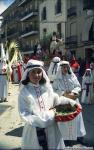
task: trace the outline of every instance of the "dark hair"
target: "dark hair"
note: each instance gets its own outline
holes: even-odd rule
[[[46,81],[44,77],[42,75],[42,78],[39,82],[41,85],[46,83]]]
[[[30,81],[29,76],[27,76],[26,79],[21,81],[21,82],[23,85],[27,85]]]
[[[27,85],[30,81],[29,77],[29,73],[28,72],[26,79],[21,81],[21,82],[23,85]],[[41,85],[46,83],[46,81],[44,77],[42,75],[42,78],[39,82]]]

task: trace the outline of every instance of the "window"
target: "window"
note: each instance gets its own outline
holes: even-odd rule
[[[55,14],[61,13],[61,0],[57,0],[55,7]]]
[[[61,38],[62,33],[61,32],[61,23],[58,23],[57,26],[57,33],[59,34],[59,38]]]
[[[42,20],[46,20],[47,18],[46,7],[44,7],[42,11],[41,18]]]
[[[76,29],[76,22],[74,22],[70,24],[70,35],[72,36],[77,34]]]
[[[45,27],[43,30],[43,33],[46,33],[47,31],[47,29]]]

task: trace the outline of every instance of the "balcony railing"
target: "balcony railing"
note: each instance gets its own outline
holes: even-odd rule
[[[31,0],[21,0],[18,5],[19,6],[21,6],[25,4]]]
[[[28,51],[32,51],[33,53],[33,47],[29,46],[25,46],[23,47],[22,48],[23,53],[24,52]]]
[[[72,7],[67,10],[67,16],[69,17],[78,15],[77,14],[77,12],[76,7]]]
[[[26,19],[30,18],[28,17],[37,16],[38,14],[38,10],[36,9],[32,9],[30,10],[29,10],[25,12],[20,16],[20,20],[23,21]]]
[[[21,32],[21,36],[19,37],[24,37],[37,34],[39,33],[39,31],[38,27],[29,27],[27,28]]]
[[[67,37],[66,40],[66,44],[68,45],[73,44],[77,44],[77,36],[75,35],[73,36]]]

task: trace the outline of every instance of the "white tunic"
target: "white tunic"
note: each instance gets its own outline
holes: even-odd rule
[[[58,71],[59,66],[59,62],[51,62],[49,68],[47,72],[48,74],[48,76],[51,82],[52,81],[53,82],[55,80],[57,71]]]
[[[56,48],[57,45],[56,36],[53,36],[52,39],[50,46],[50,51],[53,55],[53,52]]]
[[[19,83],[18,74],[18,69],[16,64],[14,64],[12,65],[13,77],[13,82],[15,83]]]
[[[75,140],[78,138],[76,137],[81,137],[85,135],[86,133],[83,120],[82,113],[81,113],[76,117],[77,118],[73,120],[68,122],[63,123],[59,123],[59,125],[62,130],[63,131],[65,131],[62,134],[64,138],[64,140]],[[73,74],[69,74],[63,75],[59,77],[57,78],[59,79],[54,80],[53,87],[56,93],[60,94],[58,95],[63,95],[65,91],[70,91],[75,93],[79,93],[81,89],[81,87],[78,81],[76,76],[72,73]],[[78,98],[76,101],[79,103],[79,102]]]
[[[93,98],[93,78],[90,76],[84,76],[82,80],[82,91],[81,102],[84,103],[88,104],[91,103],[91,102]]]
[[[57,124],[54,120],[54,111],[52,110],[49,111],[49,109],[60,103],[60,100],[57,94],[53,93],[52,87],[50,85],[49,87],[43,86],[35,87],[33,84],[29,83],[28,85],[24,86],[20,92],[18,100],[19,100],[19,112],[22,118],[26,123],[24,128],[23,131],[22,145],[22,149],[42,149],[39,144],[38,141],[36,130],[36,127],[43,128],[45,128],[46,132],[48,147],[50,149],[64,149],[65,145],[64,144],[63,138],[58,128]],[[64,102],[64,97],[63,100]]]
[[[7,98],[8,94],[8,85],[7,74],[7,64],[3,64],[1,61],[0,66],[0,99],[5,100],[3,99]],[[4,68],[6,71],[4,73],[3,70]]]

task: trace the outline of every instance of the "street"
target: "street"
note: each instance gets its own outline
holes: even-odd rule
[[[8,102],[4,102],[0,103],[0,150],[3,149],[12,149],[19,150],[21,147],[21,141],[22,131],[24,124],[20,119],[18,111],[18,103],[17,98],[19,90],[19,88],[18,84],[11,84],[10,82],[9,87]],[[87,133],[85,137],[84,138],[84,145],[79,144],[81,143],[76,143],[71,147],[67,147],[66,150],[70,150],[74,149],[81,150],[87,149],[88,150],[92,150],[94,145],[94,119],[91,118],[94,118],[94,104],[90,105],[83,105],[83,114],[86,130]]]

